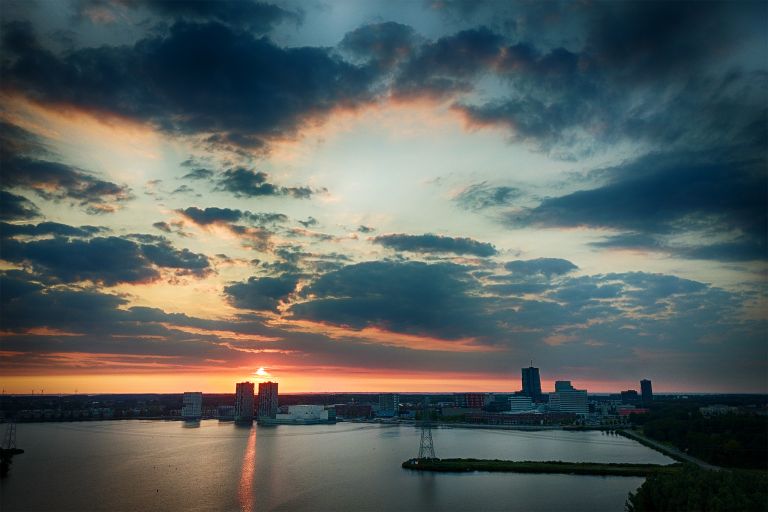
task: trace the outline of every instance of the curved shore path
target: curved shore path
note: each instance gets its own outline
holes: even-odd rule
[[[716,471],[721,469],[720,467],[707,463],[697,458],[687,454],[676,448],[669,446],[647,437],[633,430],[620,430],[628,437],[634,439],[667,455],[678,460],[683,460],[697,465],[703,469]]]

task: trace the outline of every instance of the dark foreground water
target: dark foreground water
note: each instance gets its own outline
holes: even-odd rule
[[[136,421],[18,424],[17,444],[27,452],[15,458],[8,477],[0,481],[0,508],[5,512],[20,510],[135,510],[370,511],[622,511],[627,494],[641,485],[643,478],[499,473],[431,474],[403,470],[400,463],[418,452],[419,432],[412,427],[341,423],[334,425],[261,427],[246,428],[211,420],[193,427],[180,422]],[[673,463],[670,459],[631,440],[598,432],[524,431],[436,429],[433,436],[438,457],[460,457],[608,462]]]

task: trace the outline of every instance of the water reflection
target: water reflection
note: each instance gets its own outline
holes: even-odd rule
[[[256,430],[251,428],[243,458],[238,494],[240,509],[244,512],[253,512],[254,508],[254,492],[253,488],[254,484],[256,445]]]

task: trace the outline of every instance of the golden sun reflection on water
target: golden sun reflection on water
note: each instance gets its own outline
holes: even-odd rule
[[[251,428],[247,443],[242,465],[240,481],[238,491],[240,510],[244,512],[253,512],[254,508],[254,499],[253,492],[255,468],[256,443],[256,428]]]

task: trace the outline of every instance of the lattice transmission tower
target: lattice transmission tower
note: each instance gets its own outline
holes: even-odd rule
[[[1,447],[8,450],[16,450],[16,422],[11,422],[7,424],[6,429],[3,445]]]
[[[432,433],[432,428],[431,413],[429,407],[429,398],[425,397],[422,411],[421,434],[420,445],[418,459],[436,459],[434,448]]]

